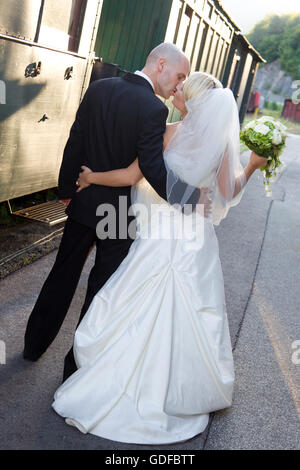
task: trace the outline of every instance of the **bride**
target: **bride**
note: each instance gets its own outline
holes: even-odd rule
[[[240,130],[237,106],[231,90],[224,89],[217,79],[207,73],[195,72],[186,81],[183,87],[177,90],[173,103],[182,113],[183,121],[167,125],[164,142],[164,158],[168,173],[168,203],[159,197],[143,177],[136,160],[129,168],[95,174],[85,167],[79,177],[79,191],[91,184],[114,186],[132,186],[132,200],[138,228],[138,232],[126,258],[94,298],[88,311],[76,330],[74,342],[74,353],[78,370],[57,389],[52,406],[55,411],[83,433],[89,433],[116,441],[141,444],[164,444],[184,441],[204,431],[208,423],[210,412],[230,407],[232,403],[234,382],[234,367],[225,301],[223,277],[219,256],[218,243],[214,229],[227,214],[230,207],[239,203],[248,180],[255,170],[265,165],[266,160],[252,152],[249,163],[245,169],[241,166],[239,154],[239,138]],[[172,200],[188,200],[189,194],[173,195],[176,175],[192,186],[211,188],[211,214],[205,218],[200,208],[193,212],[183,212],[172,206]],[[151,216],[146,217],[142,208],[151,209]],[[189,228],[182,231],[183,224]]]

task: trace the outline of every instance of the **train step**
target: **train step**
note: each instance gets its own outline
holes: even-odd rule
[[[40,204],[24,209],[19,210],[11,213],[13,215],[40,222],[49,226],[52,226],[63,222],[67,220],[67,216],[65,213],[65,207],[63,203],[59,201],[51,201],[44,203]]]

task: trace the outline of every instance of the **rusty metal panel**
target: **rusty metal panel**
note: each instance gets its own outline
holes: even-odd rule
[[[86,70],[86,60],[78,57],[45,49],[22,44],[2,37],[0,41],[0,79],[5,85],[5,104],[0,104],[0,201],[2,201],[56,186],[63,150],[78,107],[82,88],[82,79]],[[34,76],[34,66],[28,69],[28,65],[41,63],[40,74]],[[73,78],[65,79],[66,69],[73,66]],[[28,76],[25,75],[26,68]]]

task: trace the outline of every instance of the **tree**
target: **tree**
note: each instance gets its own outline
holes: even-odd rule
[[[300,78],[300,22],[297,24],[288,31],[285,35],[279,46],[280,52],[280,64],[282,69],[287,71],[295,80]]]

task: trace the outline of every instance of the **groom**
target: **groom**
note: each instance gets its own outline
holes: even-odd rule
[[[167,201],[166,186],[167,174],[163,159],[163,135],[165,131],[168,109],[155,94],[167,99],[176,92],[176,88],[189,75],[189,60],[174,44],[162,43],[149,54],[143,72],[127,73],[122,77],[99,80],[90,85],[80,105],[65,148],[59,178],[59,197],[66,204],[71,200],[66,211],[68,217],[54,266],[45,282],[28,321],[25,337],[24,359],[35,361],[46,351],[56,336],[66,315],[75,292],[85,261],[92,246],[96,242],[96,254],[95,263],[89,275],[86,297],[80,315],[80,321],[86,312],[94,296],[118,267],[127,254],[133,240],[129,237],[112,239],[98,239],[96,233],[96,225],[102,219],[95,213],[100,204],[108,203],[114,206],[118,215],[120,195],[126,197],[128,211],[130,204],[130,187],[108,187],[93,185],[80,192],[76,193],[76,182],[82,165],[86,165],[94,171],[99,172],[128,167],[138,155],[139,166],[144,176],[159,195]],[[76,370],[72,348],[65,359],[64,381]],[[194,205],[206,202],[206,190],[201,190],[194,188],[189,203]],[[187,187],[179,179],[176,193],[181,197]],[[128,217],[128,226],[134,218]],[[118,225],[115,233],[119,233]]]

